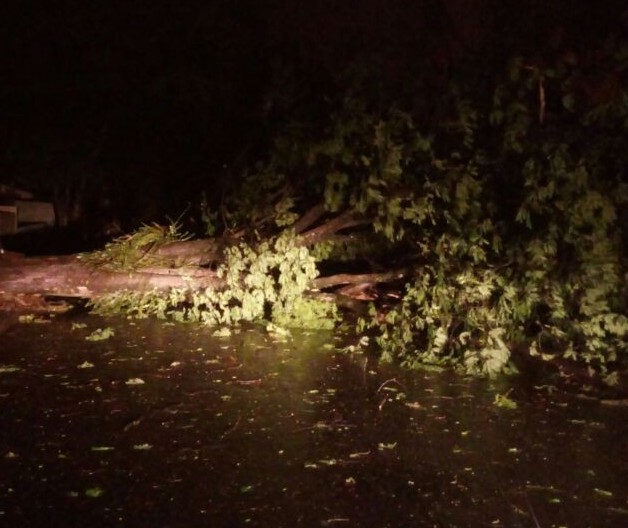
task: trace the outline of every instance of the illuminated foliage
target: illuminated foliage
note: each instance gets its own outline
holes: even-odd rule
[[[120,313],[139,318],[154,316],[161,318],[170,317],[179,321],[201,322],[210,325],[231,325],[246,321],[270,320],[280,326],[295,326],[303,328],[329,328],[334,326],[336,319],[335,305],[303,297],[310,281],[316,277],[317,271],[314,260],[306,248],[297,244],[294,236],[288,231],[270,241],[265,241],[254,247],[243,243],[226,249],[224,262],[218,270],[218,275],[224,280],[225,286],[219,290],[189,291],[174,289],[167,294],[155,291],[145,292],[120,292],[94,300],[93,307],[95,312],[103,315]]]
[[[358,320],[357,331],[374,337],[384,359],[399,361],[411,367],[454,367],[468,373],[492,376],[512,369],[512,352],[517,347],[545,359],[563,358],[582,362],[603,373],[617,360],[625,360],[628,334],[625,245],[628,239],[625,223],[628,189],[624,183],[628,161],[628,94],[628,48],[610,40],[601,51],[620,88],[602,98],[581,88],[584,69],[569,55],[560,56],[551,64],[532,64],[515,57],[502,76],[477,76],[450,83],[428,121],[404,98],[377,105],[359,87],[349,86],[330,106],[329,118],[322,123],[292,123],[276,138],[267,159],[244,174],[239,191],[227,197],[223,206],[225,229],[242,227],[254,242],[229,245],[219,273],[226,283],[222,291],[172,292],[170,298],[116,299],[135,315],[156,314],[220,325],[267,318],[282,326],[330,326],[335,315],[328,306],[303,296],[325,261],[359,263],[385,269],[401,263],[410,270],[399,304],[372,307],[370,316]],[[323,222],[351,212],[364,221],[358,228],[316,243],[310,252],[290,233],[303,214],[318,204],[324,204]]]

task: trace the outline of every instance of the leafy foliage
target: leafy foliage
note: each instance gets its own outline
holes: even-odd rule
[[[244,243],[227,248],[224,262],[218,270],[218,275],[224,279],[225,287],[217,291],[210,288],[200,292],[188,292],[175,288],[165,295],[161,292],[122,292],[100,298],[93,303],[94,312],[106,315],[121,313],[135,317],[156,316],[160,318],[171,317],[180,321],[194,321],[212,325],[231,325],[246,321],[254,321],[269,318],[279,326],[298,326],[302,328],[330,328],[335,324],[336,316],[335,305],[303,297],[310,282],[317,274],[315,263],[306,248],[297,244],[294,235],[288,231],[273,240],[265,241],[254,247]]]
[[[388,257],[365,244],[354,243],[355,253],[386,266],[402,254],[415,271],[400,303],[383,314],[374,309],[370,319],[359,321],[358,331],[373,333],[385,359],[398,360],[408,365],[451,365],[470,373],[491,375],[510,370],[513,347],[522,345],[532,354],[548,359],[561,357],[581,361],[603,371],[626,354],[626,295],[625,226],[620,220],[626,212],[628,189],[623,183],[628,162],[628,97],[621,87],[628,85],[628,47],[612,40],[602,46],[596,59],[606,61],[615,88],[600,98],[595,86],[581,89],[586,70],[572,54],[557,55],[553,61],[531,63],[521,56],[510,61],[502,78],[475,76],[451,83],[435,111],[438,119],[421,126],[407,103],[399,100],[375,111],[371,100],[357,89],[347,89],[325,127],[290,126],[277,140],[267,162],[247,175],[245,190],[267,185],[292,211],[309,207],[311,199],[322,200],[329,215],[350,209],[370,219],[374,235],[392,245]],[[317,258],[351,258],[349,247],[328,242],[315,247]],[[266,207],[265,213],[255,212],[255,219],[279,217]],[[354,240],[368,240],[363,233]]]
[[[562,358],[579,361],[603,372],[626,355],[628,328],[626,242],[628,136],[628,46],[611,39],[599,46],[595,60],[605,62],[607,74],[600,83],[575,54],[560,54],[542,61],[519,56],[510,60],[502,74],[472,75],[450,80],[432,111],[413,100],[373,93],[359,84],[344,86],[340,97],[330,100],[328,119],[288,124],[274,142],[267,159],[244,173],[239,190],[226,198],[222,214],[225,227],[246,226],[252,237],[265,242],[228,247],[220,273],[226,284],[224,290],[191,293],[171,292],[171,299],[141,300],[143,309],[126,302],[133,313],[173,314],[177,318],[224,325],[269,317],[278,325],[331,325],[329,308],[303,296],[311,280],[317,275],[316,263],[328,259],[362,261],[384,268],[402,262],[413,270],[399,304],[385,309],[373,306],[369,317],[358,321],[358,332],[373,336],[384,357],[414,367],[452,366],[468,373],[492,376],[512,369],[512,353],[516,346],[544,359]],[[346,236],[319,243],[309,253],[288,231],[276,237],[276,231],[294,225],[301,213],[322,202],[327,220],[348,211],[369,221],[370,229],[359,228]],[[482,67],[475,61],[467,71]]]
[[[493,103],[485,117],[468,103],[454,105],[459,115],[454,133],[434,139],[431,148],[431,166],[414,165],[424,176],[420,191],[416,186],[417,203],[431,204],[417,216],[406,215],[424,228],[414,237],[422,257],[415,281],[408,285],[402,302],[381,320],[362,321],[359,329],[377,329],[377,341],[387,359],[399,359],[407,364],[455,364],[467,372],[493,374],[508,368],[510,351],[515,344],[526,344],[530,353],[547,359],[559,357],[583,361],[602,370],[626,354],[628,327],[626,315],[626,262],[621,257],[626,237],[618,220],[628,201],[628,188],[621,182],[625,178],[628,99],[625,93],[617,99],[574,113],[573,81],[579,73],[562,64],[557,70],[529,71],[521,60],[514,60],[508,78],[496,88]],[[547,87],[553,78],[556,90],[562,90],[561,105],[552,108],[552,123],[535,122],[533,93],[543,78]],[[624,47],[617,51],[616,71],[625,78],[628,71]],[[445,158],[441,156],[440,140],[457,148]]]
[[[142,267],[156,266],[162,263],[161,259],[154,254],[155,250],[165,244],[176,241],[188,240],[190,236],[182,232],[179,224],[174,222],[167,226],[163,226],[156,224],[144,225],[134,233],[120,237],[107,244],[103,250],[81,255],[82,259],[92,265],[108,269],[119,270],[130,270]]]

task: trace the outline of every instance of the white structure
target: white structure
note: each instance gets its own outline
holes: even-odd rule
[[[0,184],[0,235],[10,234],[28,230],[37,229],[55,225],[55,216],[54,207],[51,202],[36,201],[32,200],[32,194],[9,186]]]

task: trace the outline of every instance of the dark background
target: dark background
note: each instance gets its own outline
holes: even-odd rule
[[[117,216],[125,229],[194,207],[205,190],[211,203],[218,203],[226,180],[263,156],[273,135],[291,120],[315,120],[329,110],[329,97],[340,88],[342,74],[365,58],[377,65],[377,75],[366,82],[393,90],[403,80],[404,89],[411,91],[412,79],[432,79],[435,96],[457,72],[456,60],[473,55],[498,69],[516,52],[540,58],[562,46],[584,50],[602,33],[626,30],[625,2],[464,0],[310,0],[107,1],[64,0],[41,3],[16,2],[3,9],[0,150],[0,183],[19,185],[56,201],[63,223],[82,222],[89,216]]]

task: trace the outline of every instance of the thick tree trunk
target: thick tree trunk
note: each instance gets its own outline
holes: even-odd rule
[[[5,297],[20,294],[36,294],[66,297],[97,298],[110,293],[123,290],[166,290],[172,288],[181,288],[197,290],[209,287],[214,288],[220,287],[221,281],[212,270],[198,267],[160,268],[144,268],[138,271],[113,271],[100,268],[96,269],[79,256],[19,258],[0,255],[0,295]]]
[[[224,285],[215,270],[222,261],[224,248],[231,243],[238,243],[238,240],[217,238],[173,242],[167,243],[157,248],[146,248],[146,254],[138,259],[136,269],[130,271],[111,269],[103,265],[96,266],[84,255],[27,258],[13,253],[0,253],[0,307],[21,304],[20,300],[27,296],[38,298],[43,296],[54,297],[96,299],[105,295],[126,290],[139,291],[167,291],[174,288],[196,291],[208,288],[219,289]],[[347,211],[316,225],[326,213],[321,204],[310,209],[294,227],[299,236],[301,244],[309,246],[321,241],[340,236],[339,231],[367,223],[362,216],[352,211]],[[368,287],[378,283],[396,281],[405,276],[405,270],[382,273],[352,275],[346,273],[329,277],[319,277],[312,282],[311,288],[317,290],[330,290],[359,299]],[[150,259],[152,267],[140,266],[145,257]]]

